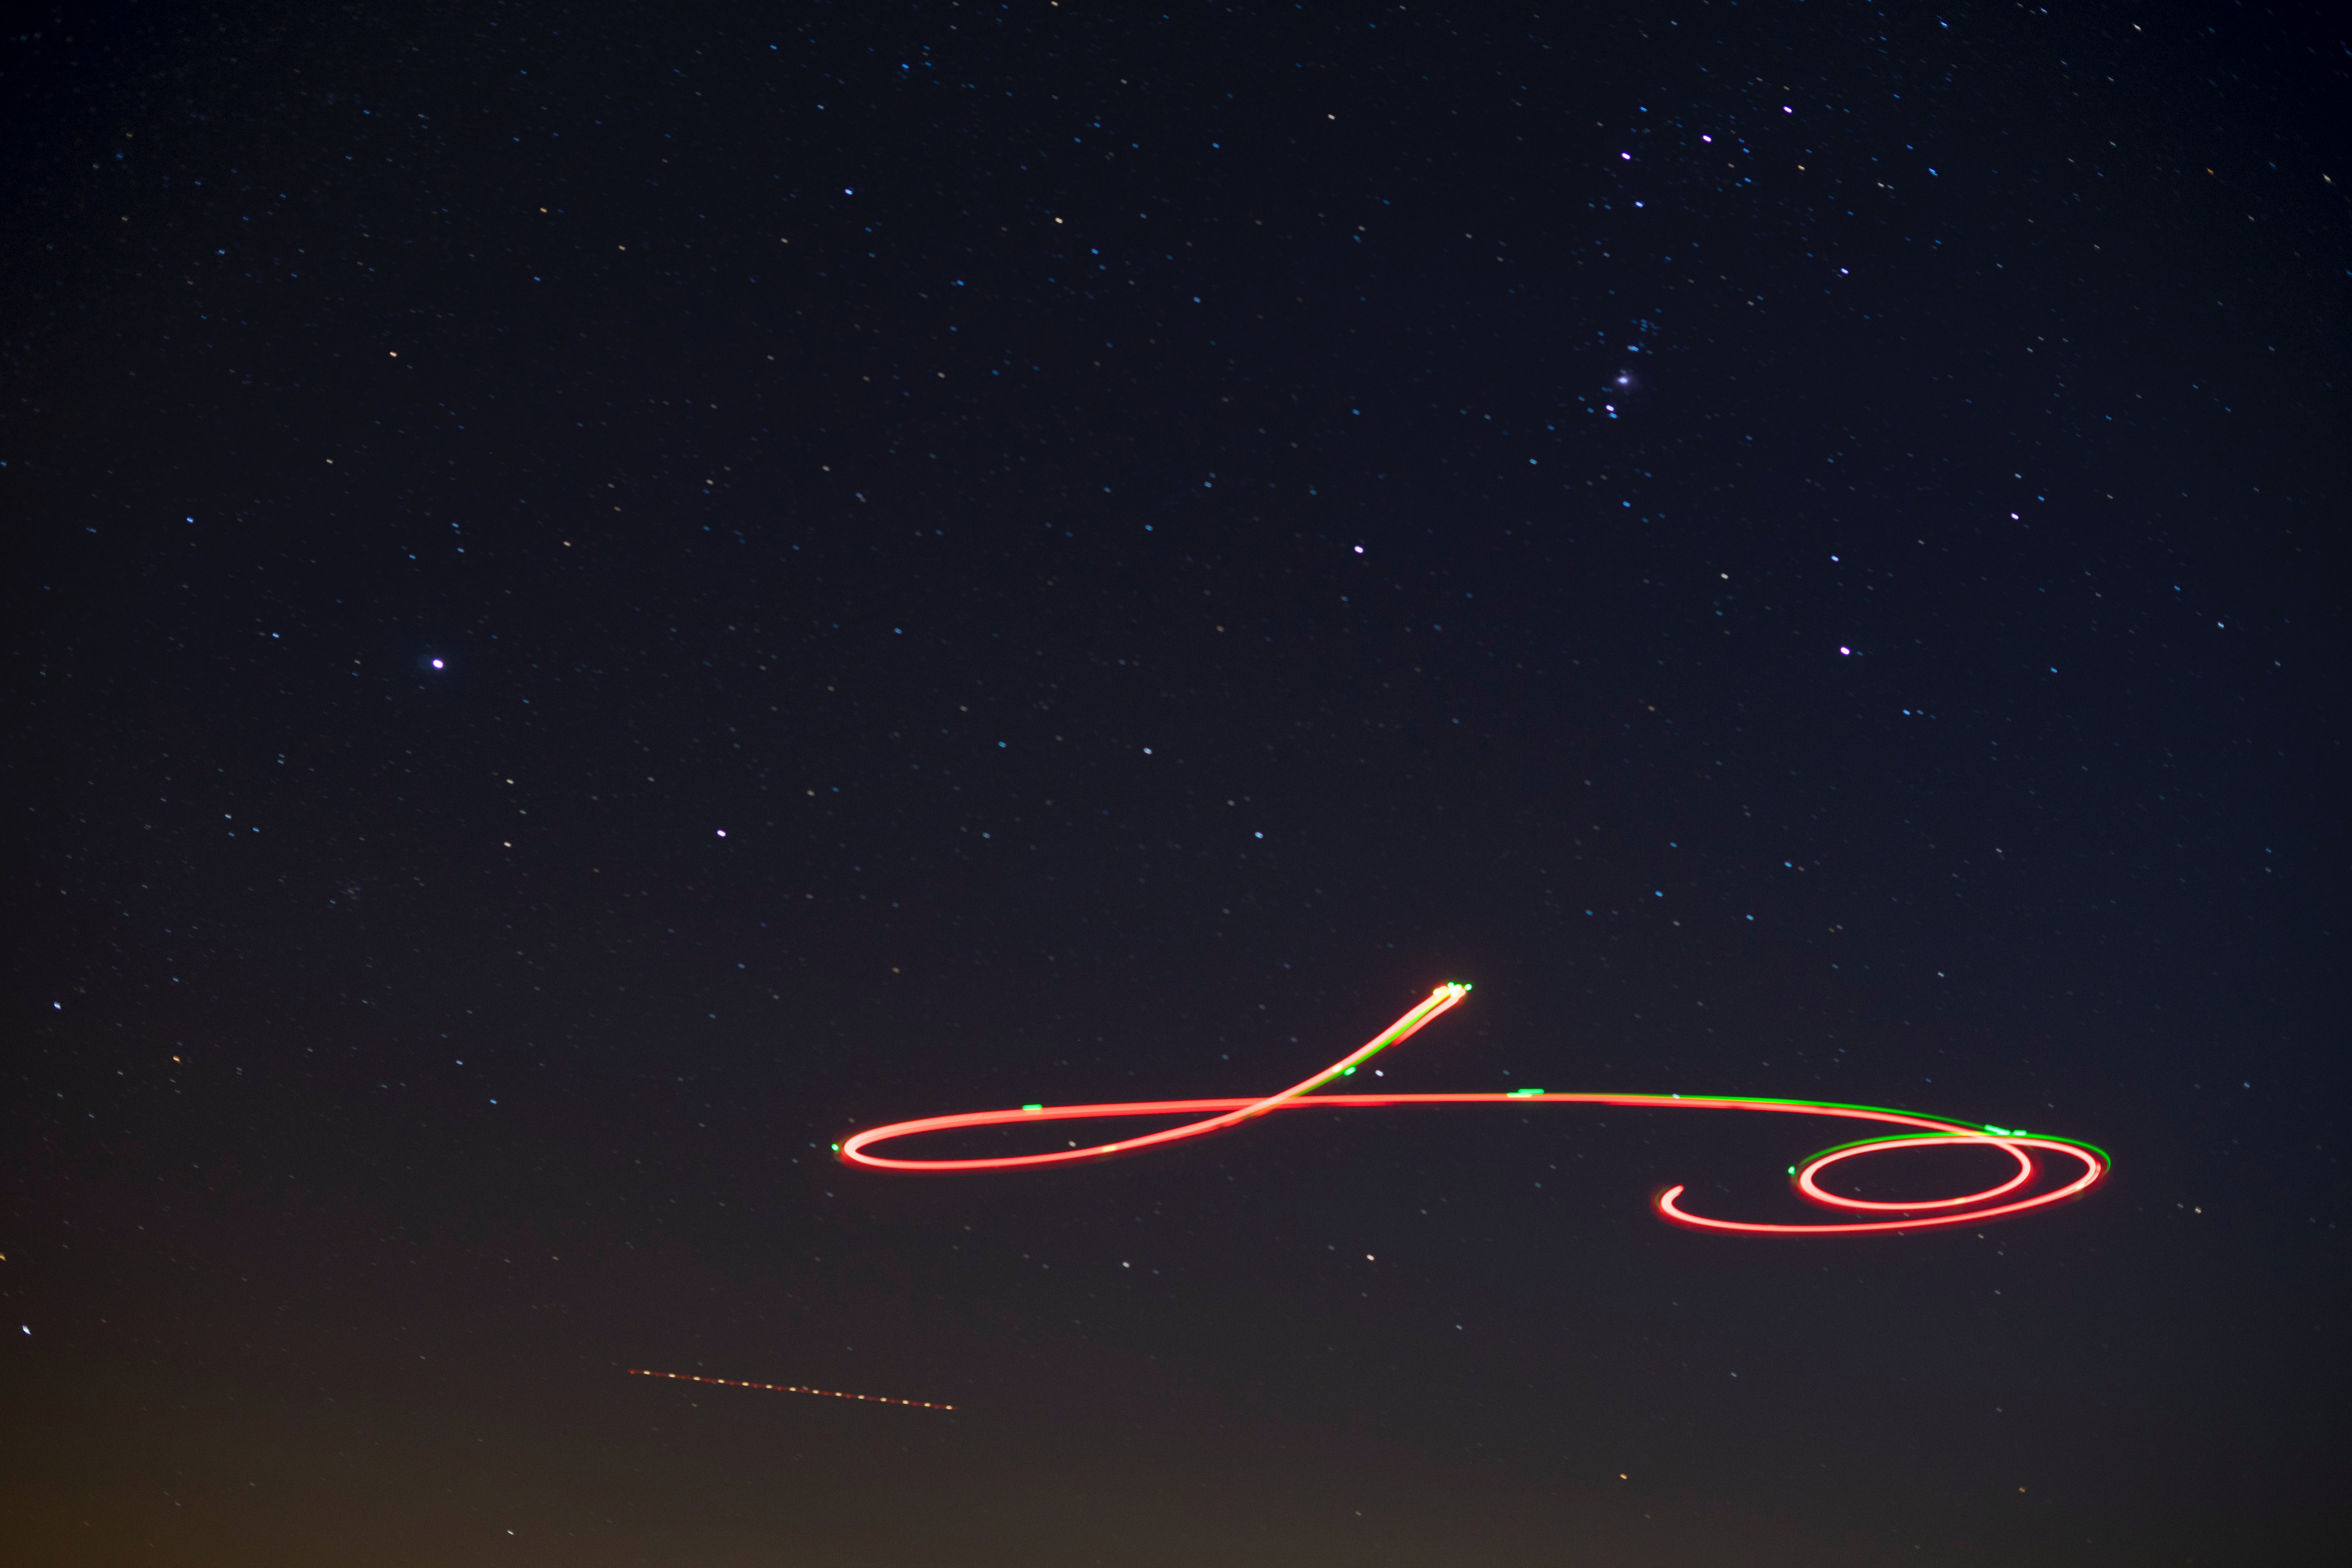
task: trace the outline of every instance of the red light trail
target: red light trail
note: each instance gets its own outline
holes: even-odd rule
[[[848,1400],[937,1410],[950,1411],[957,1408],[952,1405],[793,1385],[784,1385],[639,1369],[625,1369],[628,1374],[732,1387],[815,1395]]]
[[[1787,1099],[1646,1094],[1553,1093],[1533,1089],[1503,1093],[1309,1094],[1412,1035],[1463,1001],[1470,986],[1453,983],[1440,987],[1366,1045],[1307,1079],[1269,1096],[1119,1102],[967,1112],[899,1121],[856,1133],[835,1147],[843,1162],[885,1172],[951,1173],[1016,1169],[1089,1161],[1215,1133],[1275,1111],[1307,1109],[1362,1110],[1425,1105],[1538,1104],[1767,1112],[1859,1121],[1905,1130],[1824,1150],[1790,1167],[1793,1188],[1801,1198],[1823,1207],[1873,1217],[1815,1223],[1762,1223],[1695,1215],[1681,1205],[1686,1187],[1677,1184],[1655,1196],[1654,1206],[1661,1217],[1685,1226],[1724,1232],[1782,1236],[1878,1233],[1974,1225],[2060,1204],[2079,1195],[2104,1179],[2112,1163],[2105,1152],[2082,1142],[1884,1108]],[[1946,1198],[1888,1203],[1850,1197],[1822,1189],[1817,1178],[1832,1167],[1861,1156],[1901,1150],[1957,1146],[1997,1149],[2017,1163],[2013,1175],[1978,1192]],[[914,1161],[871,1152],[875,1146],[927,1133],[1066,1120],[1104,1120],[1191,1115],[1201,1119],[1126,1140],[1033,1154]],[[2056,1184],[2028,1193],[2042,1173],[2032,1151],[2069,1162]]]

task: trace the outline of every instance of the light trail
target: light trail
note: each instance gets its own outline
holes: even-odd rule
[[[628,1374],[732,1387],[815,1395],[863,1402],[946,1411],[956,1409],[952,1405],[793,1385],[785,1385],[639,1369],[626,1369]]]
[[[1269,1096],[1118,1102],[966,1112],[899,1121],[857,1132],[835,1147],[843,1162],[885,1172],[948,1173],[1016,1169],[1092,1161],[1222,1131],[1265,1114],[1303,1109],[1363,1110],[1426,1105],[1601,1105],[1639,1109],[1738,1110],[1844,1120],[1902,1129],[1897,1134],[1865,1139],[1816,1152],[1789,1168],[1792,1187],[1802,1199],[1831,1209],[1880,1217],[1796,1224],[1722,1219],[1692,1213],[1682,1205],[1685,1184],[1670,1186],[1653,1200],[1660,1217],[1691,1227],[1723,1232],[1780,1236],[1879,1233],[1975,1225],[2063,1203],[2088,1191],[2107,1174],[2112,1162],[2103,1150],[2079,1141],[1884,1108],[1790,1099],[1659,1094],[1554,1093],[1534,1089],[1498,1093],[1335,1094],[1307,1097],[1459,1005],[1471,987],[1452,982],[1441,987],[1363,1047],[1301,1082]],[[1909,1149],[1956,1146],[1997,1149],[2017,1163],[2013,1176],[1979,1191],[1952,1197],[1890,1203],[1853,1198],[1823,1189],[1817,1180],[1828,1169],[1864,1155]],[[1175,1115],[1201,1118],[1135,1138],[1034,1154],[931,1160],[895,1158],[870,1152],[877,1145],[927,1133],[1066,1120],[1108,1120]],[[2054,1184],[2032,1191],[2042,1173],[2032,1151],[2068,1162]]]

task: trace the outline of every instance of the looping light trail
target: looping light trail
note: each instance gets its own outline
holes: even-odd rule
[[[953,1405],[827,1390],[794,1385],[783,1385],[639,1369],[626,1369],[628,1374],[749,1389],[816,1395],[864,1402],[948,1411],[955,1409]]]
[[[1714,1231],[1784,1236],[1874,1233],[1975,1225],[2066,1202],[2103,1181],[2112,1163],[2103,1150],[2078,1141],[1876,1107],[1758,1097],[1560,1093],[1531,1089],[1502,1093],[1335,1094],[1307,1096],[1411,1036],[1461,1002],[1471,987],[1452,982],[1439,987],[1365,1046],[1303,1081],[1269,1096],[1103,1103],[957,1113],[897,1122],[855,1133],[835,1148],[843,1162],[877,1170],[929,1173],[1005,1170],[1091,1161],[1215,1133],[1274,1111],[1305,1109],[1360,1110],[1421,1105],[1537,1104],[1753,1111],[1860,1121],[1905,1130],[1823,1150],[1790,1167],[1793,1188],[1801,1198],[1824,1207],[1868,1217],[1814,1223],[1769,1223],[1715,1218],[1684,1208],[1685,1184],[1670,1186],[1653,1200],[1658,1215],[1673,1223]],[[1952,1197],[1890,1203],[1860,1199],[1827,1191],[1818,1184],[1822,1173],[1852,1159],[1901,1150],[1972,1145],[1997,1150],[2016,1163],[2008,1179],[1979,1191]],[[877,1145],[927,1133],[1065,1120],[1108,1120],[1175,1115],[1200,1119],[1129,1139],[1031,1154],[924,1161],[874,1153]],[[2035,1152],[2064,1163],[2045,1186]]]

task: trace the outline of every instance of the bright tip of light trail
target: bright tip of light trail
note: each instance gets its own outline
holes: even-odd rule
[[[1805,1202],[1858,1217],[1822,1223],[1751,1222],[1701,1215],[1681,1206],[1686,1184],[1674,1184],[1654,1198],[1660,1217],[1696,1229],[1771,1236],[1852,1235],[1976,1225],[2067,1202],[2100,1183],[2112,1166],[2105,1152],[2086,1142],[1885,1108],[1761,1097],[1621,1093],[1560,1093],[1528,1088],[1496,1093],[1339,1094],[1307,1096],[1386,1048],[1400,1044],[1465,998],[1472,987],[1448,982],[1355,1051],[1320,1071],[1273,1095],[1054,1106],[1030,1103],[1016,1110],[965,1112],[899,1121],[856,1133],[834,1147],[843,1162],[877,1170],[918,1173],[963,1173],[1067,1164],[1205,1136],[1276,1111],[1300,1109],[1360,1110],[1430,1105],[1601,1105],[1636,1109],[1739,1110],[1867,1122],[1902,1131],[1823,1150],[1789,1168],[1795,1194]],[[1832,1168],[1868,1154],[1968,1144],[1997,1151],[2014,1163],[2015,1171],[1993,1185],[1956,1196],[1891,1203],[1851,1197],[1822,1188],[1817,1178]],[[1186,1114],[1199,1119],[1123,1141],[1031,1154],[956,1159],[909,1160],[872,1152],[876,1146],[926,1134],[1044,1121],[1155,1118]],[[2055,1157],[2061,1168],[2046,1176],[2034,1154]]]
[[[784,1385],[641,1369],[625,1369],[627,1374],[762,1391],[792,1393],[855,1401],[951,1412],[956,1407],[950,1404],[939,1403],[793,1385]]]

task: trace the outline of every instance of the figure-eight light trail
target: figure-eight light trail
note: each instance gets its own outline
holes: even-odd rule
[[[1275,1112],[1294,1110],[1362,1110],[1428,1105],[1599,1105],[1662,1110],[1760,1112],[1843,1121],[1900,1130],[1828,1148],[1790,1166],[1792,1185],[1802,1199],[1853,1217],[1813,1223],[1768,1223],[1700,1215],[1683,1206],[1684,1184],[1670,1186],[1654,1200],[1660,1216],[1681,1225],[1713,1230],[1784,1236],[1869,1233],[1973,1225],[2065,1202],[2096,1185],[2111,1166],[2104,1151],[2077,1141],[1904,1110],[1811,1100],[1733,1096],[1608,1093],[1552,1093],[1535,1089],[1496,1093],[1315,1094],[1460,1004],[1471,987],[1455,982],[1440,987],[1359,1049],[1290,1088],[1259,1098],[1215,1098],[1015,1108],[920,1118],[858,1131],[835,1147],[845,1162],[878,1170],[932,1173],[991,1171],[1075,1163],[1207,1136]],[[1866,1154],[1957,1145],[1996,1150],[2015,1163],[2006,1179],[1978,1191],[1938,1199],[1881,1203],[1833,1193],[1819,1184],[1825,1172]],[[1199,1119],[1115,1142],[1037,1153],[952,1159],[906,1159],[876,1152],[878,1146],[929,1133],[1036,1122],[1176,1117]],[[2035,1156],[2052,1159],[2060,1168],[2045,1178]]]

